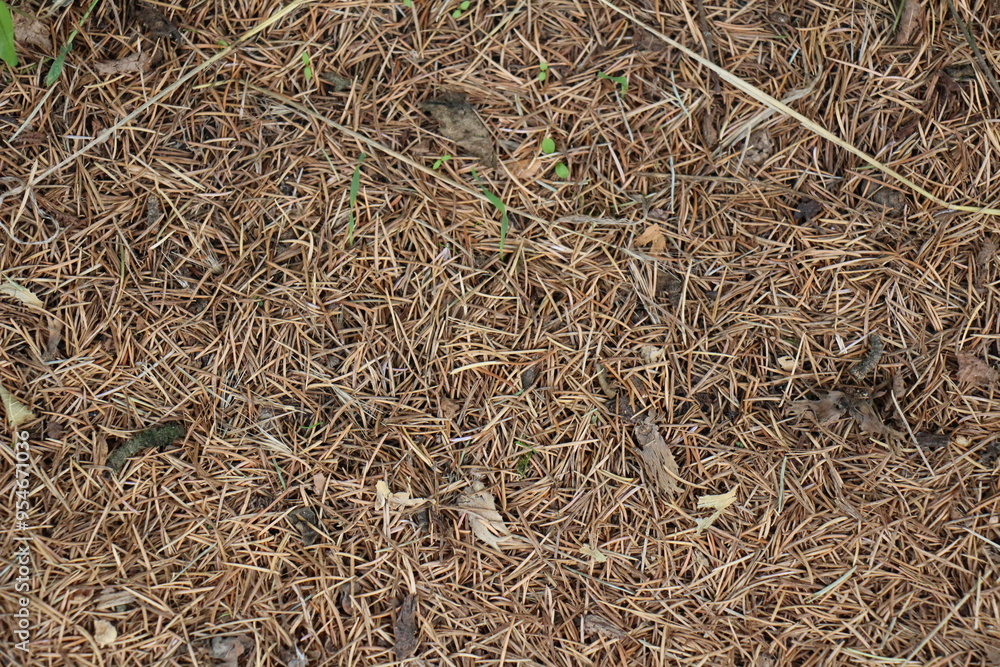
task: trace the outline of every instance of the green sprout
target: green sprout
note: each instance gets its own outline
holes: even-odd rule
[[[413,0],[403,0],[403,5],[408,8],[413,8],[414,6]]]
[[[444,155],[436,160],[435,161],[432,166],[432,170],[437,170],[447,161],[451,159],[451,155]]]
[[[550,137],[546,137],[541,144],[541,150],[543,154],[551,154],[556,152],[556,145],[554,140]]]
[[[45,85],[50,86],[57,81],[63,70],[68,53],[72,48],[73,42],[83,24],[89,17],[93,10],[100,0],[93,0],[74,30],[70,34],[67,40],[60,49],[59,53],[51,65],[45,79]]]
[[[313,70],[311,66],[311,62],[310,57],[307,52],[303,52],[301,58],[303,66],[303,72],[307,82],[311,82],[313,77]]]
[[[471,0],[463,0],[457,9],[452,12],[452,18],[457,19],[461,18],[464,12],[470,8],[471,4]]]
[[[534,448],[524,444],[523,442],[515,440],[515,444],[528,450],[520,456],[516,464],[516,470],[520,478],[524,478],[526,475],[530,466],[530,463],[535,452]]]
[[[539,65],[539,72],[537,76],[537,81],[543,82],[547,80],[549,66],[546,62],[542,61]]]
[[[355,215],[358,191],[360,187],[361,165],[367,154],[362,153],[359,158],[353,174],[349,194],[349,203],[350,209],[348,227],[348,247],[353,245],[356,220]]]
[[[563,180],[567,180],[570,176],[570,171],[567,165],[561,162],[560,162],[555,165],[554,170],[557,177]]]
[[[626,76],[611,76],[603,72],[598,72],[598,79],[607,79],[619,85],[620,89],[620,94],[624,96],[627,91],[628,87],[628,80]]]
[[[480,187],[483,194],[501,214],[501,221],[499,245],[499,253],[502,258],[505,244],[509,229],[509,221],[506,207],[503,201],[496,195],[481,185],[477,171],[473,170],[472,174],[477,183],[480,183]]]

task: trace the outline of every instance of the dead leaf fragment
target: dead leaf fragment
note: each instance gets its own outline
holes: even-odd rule
[[[460,405],[446,397],[442,396],[439,400],[439,407],[443,418],[451,421],[456,418],[460,410]]]
[[[871,195],[871,200],[889,212],[896,213],[901,213],[905,210],[907,201],[905,195],[895,190],[885,187],[881,187]]]
[[[410,657],[417,648],[416,627],[416,601],[414,595],[407,595],[398,608],[394,625],[394,650],[397,660],[404,660]]]
[[[598,548],[585,545],[580,549],[581,553],[599,563],[603,563],[607,561],[607,556]]]
[[[297,646],[283,650],[279,656],[285,667],[308,667],[309,662],[305,653]]]
[[[781,369],[787,372],[794,372],[797,366],[796,359],[792,356],[787,355],[776,358],[776,361]]]
[[[159,10],[152,6],[142,3],[137,3],[137,8],[135,16],[137,20],[145,29],[149,37],[154,39],[168,37],[178,41],[181,37],[181,33]]]
[[[847,396],[847,405],[849,414],[853,417],[856,423],[860,426],[863,433],[872,433],[880,435],[893,436],[900,437],[902,433],[886,426],[879,415],[875,411],[874,407],[870,399],[865,399]]]
[[[409,492],[402,492],[392,493],[386,482],[380,479],[376,484],[376,499],[375,503],[376,509],[380,510],[386,507],[390,509],[396,509],[400,507],[419,505],[424,503],[427,499],[421,498],[411,499]]]
[[[24,404],[15,397],[4,387],[0,384],[0,401],[2,401],[8,421],[13,428],[16,428],[25,422],[35,419],[36,415]]]
[[[152,54],[148,51],[141,51],[117,60],[107,61],[96,63],[94,66],[95,71],[102,77],[111,77],[121,74],[147,71],[152,60]]]
[[[651,364],[661,362],[665,357],[666,353],[664,349],[651,345],[644,345],[639,348],[639,354],[645,364]]]
[[[469,517],[470,525],[475,535],[481,540],[497,549],[502,551],[502,545],[510,541],[512,537],[501,516],[496,510],[494,496],[485,490],[483,485],[479,482],[474,482],[472,492],[463,494],[458,499],[457,504]]]
[[[744,161],[747,165],[756,166],[764,163],[774,152],[774,143],[766,127],[753,132],[749,135],[744,154]]]
[[[607,637],[618,639],[622,639],[627,637],[627,633],[618,626],[610,621],[596,614],[588,614],[583,617],[582,622],[583,633],[587,635],[595,633]]]
[[[715,510],[710,516],[697,522],[696,533],[700,533],[712,525],[725,511],[736,500],[736,496],[739,486],[736,486],[726,493],[722,494],[701,496],[698,500],[697,507],[700,509],[710,508]]]
[[[476,113],[475,109],[460,96],[450,95],[440,99],[430,100],[422,104],[422,109],[439,124],[440,133],[454,142],[470,154],[482,160],[485,165],[495,167],[498,163],[491,135]]]
[[[118,632],[114,625],[102,620],[96,620],[94,623],[94,631],[93,635],[95,640],[99,647],[105,647],[115,642],[118,636]]]
[[[254,650],[254,644],[253,640],[245,635],[238,635],[233,637],[214,637],[211,642],[211,653],[214,658],[220,661],[217,667],[239,667],[239,660],[242,655],[250,656]]]
[[[831,391],[823,398],[816,400],[803,400],[791,402],[788,410],[794,415],[800,415],[811,412],[817,423],[822,424],[841,417],[847,410],[847,396],[843,392]]]
[[[916,30],[920,24],[923,13],[921,0],[903,0],[904,4],[900,15],[898,27],[896,35],[896,44],[902,45],[909,44]]]
[[[917,433],[915,436],[917,443],[921,448],[933,451],[947,446],[950,442],[950,437],[944,434],[922,433]]]
[[[823,205],[811,199],[806,199],[800,201],[797,205],[793,220],[800,223],[809,222],[823,211]]]
[[[0,284],[0,294],[4,294],[13,297],[25,305],[40,308],[44,307],[42,302],[32,291],[13,281],[8,279],[2,284]]]
[[[662,254],[666,248],[666,238],[658,223],[653,223],[648,226],[640,236],[636,238],[635,245],[639,246],[650,245],[650,252],[656,254]]]
[[[320,75],[320,79],[331,85],[335,93],[350,89],[353,84],[353,80],[335,73],[326,72]]]
[[[47,52],[52,50],[52,45],[47,24],[38,19],[17,13],[12,13],[15,43],[38,47],[39,49]]]
[[[959,365],[957,376],[958,383],[962,385],[976,385],[981,386],[994,384],[1000,376],[988,363],[973,354],[964,352],[961,352],[957,354]]]
[[[671,451],[661,435],[653,417],[647,415],[643,421],[634,426],[634,435],[640,447],[640,455],[647,480],[656,490],[669,496],[673,496],[680,492],[680,487],[677,482],[679,475],[678,467]]]
[[[294,509],[290,512],[289,517],[298,532],[305,546],[313,546],[318,540],[320,535],[317,529],[320,525],[316,512],[312,508],[304,507]]]

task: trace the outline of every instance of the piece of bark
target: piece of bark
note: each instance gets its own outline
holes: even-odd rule
[[[422,104],[422,109],[439,124],[439,130],[442,135],[451,140],[470,154],[480,159],[486,166],[497,167],[498,161],[491,135],[486,127],[479,118],[474,108],[460,96],[451,95],[438,99],[430,100]]]
[[[416,601],[414,595],[407,595],[402,602],[397,610],[394,626],[394,650],[397,660],[401,661],[410,657],[415,651],[418,644],[416,636]]]
[[[652,416],[647,416],[644,420],[634,426],[634,435],[640,448],[640,457],[647,479],[654,489],[669,496],[676,496],[681,489],[677,482],[679,471],[677,464],[669,447],[664,440]]]

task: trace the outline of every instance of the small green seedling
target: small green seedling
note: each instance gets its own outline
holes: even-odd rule
[[[0,59],[12,68],[18,66],[14,37],[14,32],[12,15],[8,6],[3,0],[0,0]]]
[[[432,170],[437,170],[447,161],[451,159],[451,155],[445,155],[437,159],[436,159],[432,166]]]
[[[539,65],[539,72],[537,76],[537,81],[543,82],[547,80],[549,66],[546,62],[542,61]]]
[[[45,79],[45,85],[50,86],[57,81],[64,67],[66,58],[69,52],[72,48],[73,42],[83,24],[88,18],[100,0],[93,0],[80,20],[76,27],[70,34],[67,40],[60,49],[59,53],[51,65]]]
[[[607,79],[619,85],[621,95],[625,95],[628,88],[628,80],[626,76],[611,76],[603,72],[598,72],[598,79]]]
[[[403,0],[403,5],[408,8],[412,9],[414,6],[413,0]]]
[[[303,66],[303,71],[305,78],[307,82],[311,82],[313,77],[313,70],[311,66],[311,62],[310,57],[307,52],[303,52],[301,58]]]
[[[518,459],[516,466],[516,470],[520,478],[524,478],[526,475],[530,466],[530,463],[535,452],[534,448],[527,445],[520,441],[515,441],[515,444],[528,450]]]
[[[481,190],[484,196],[491,202],[501,215],[501,221],[499,245],[499,253],[502,257],[507,236],[509,229],[509,221],[506,207],[503,201],[496,195],[488,190],[480,184]],[[477,171],[473,170],[472,174],[475,180],[479,183],[479,177]]]
[[[452,12],[452,18],[457,19],[461,18],[465,11],[469,9],[471,5],[471,0],[463,0],[457,9]]]
[[[541,150],[543,154],[551,154],[556,152],[556,145],[554,140],[550,137],[546,137],[541,144]]]
[[[567,165],[561,162],[560,162],[555,165],[554,170],[557,177],[563,180],[567,180],[570,176],[570,171]]]
[[[349,194],[349,203],[350,209],[348,227],[348,247],[353,246],[355,226],[356,222],[355,215],[357,197],[360,185],[361,167],[362,163],[366,156],[363,152],[359,158],[353,174]]]

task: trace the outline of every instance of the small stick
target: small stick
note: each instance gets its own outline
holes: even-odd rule
[[[884,347],[883,340],[879,334],[873,333],[869,337],[871,347],[868,353],[863,360],[854,365],[849,371],[856,380],[860,381],[869,373],[873,370],[881,358]]]

